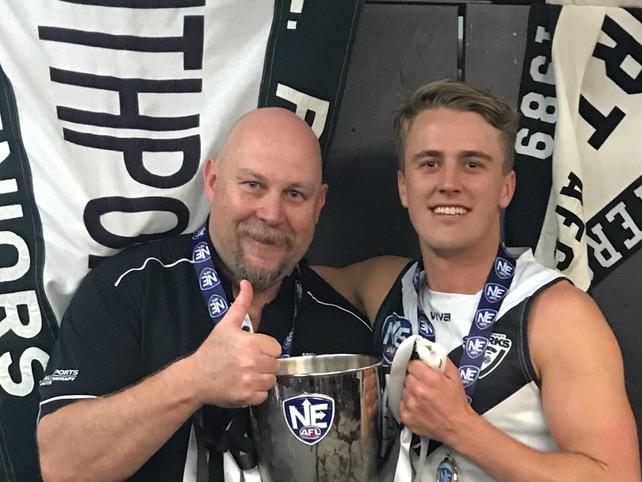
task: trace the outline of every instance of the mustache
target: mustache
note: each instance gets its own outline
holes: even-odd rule
[[[286,245],[287,247],[291,247],[293,243],[293,238],[292,234],[265,224],[256,224],[242,223],[238,225],[237,232],[240,238],[246,236],[262,243],[276,245]]]

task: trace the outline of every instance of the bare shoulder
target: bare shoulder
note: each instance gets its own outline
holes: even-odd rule
[[[594,328],[607,327],[606,321],[600,309],[591,296],[576,287],[568,281],[561,281],[544,290],[535,300],[532,306],[529,321],[534,329],[544,331],[574,329],[580,325],[585,328],[594,327]]]
[[[411,259],[397,256],[380,256],[365,260],[340,268],[324,266],[313,266],[314,270],[341,294],[363,311],[372,321],[381,303],[401,271]]]
[[[562,281],[545,290],[534,300],[528,321],[528,345],[534,368],[540,381],[543,406],[547,422],[554,439],[562,451],[586,454],[607,470],[607,480],[639,480],[640,472],[636,426],[625,388],[622,356],[615,336],[597,304],[590,296],[567,281]]]
[[[608,356],[619,363],[621,356],[616,339],[606,319],[597,304],[590,296],[567,281],[562,281],[546,289],[534,301],[529,315],[528,326],[529,348],[537,372],[547,364],[567,363],[574,364],[579,362],[586,367],[591,365],[590,359],[598,353]]]

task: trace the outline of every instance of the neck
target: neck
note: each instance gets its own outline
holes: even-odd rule
[[[473,294],[482,289],[495,259],[499,240],[484,247],[476,246],[474,252],[450,253],[445,254],[422,248],[422,257],[426,273],[426,282],[429,288],[435,291],[450,293]]]

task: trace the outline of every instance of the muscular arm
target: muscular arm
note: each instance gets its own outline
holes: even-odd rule
[[[352,264],[342,268],[335,268],[324,266],[314,266],[313,269],[329,283],[336,290],[364,313],[373,321],[382,302],[403,267],[408,263],[409,259],[395,256],[380,256]]]
[[[624,390],[622,360],[615,338],[597,307],[588,296],[567,283],[561,283],[544,292],[534,304],[529,319],[529,345],[534,365],[540,377],[544,411],[552,435],[559,447],[559,452],[540,452],[520,443],[494,427],[470,409],[464,401],[463,389],[458,381],[458,370],[450,363],[445,377],[415,362],[410,365],[406,392],[400,409],[411,430],[442,440],[459,452],[464,454],[498,481],[530,482],[555,481],[640,481],[640,467],[635,422]]]
[[[188,370],[186,366],[189,362],[185,359],[177,362],[135,386],[110,396],[73,403],[45,416],[38,425],[38,440],[42,472],[44,481],[98,481],[121,480],[131,475],[170,438],[173,433],[200,407],[187,374]]]
[[[43,478],[47,481],[102,481],[121,480],[131,475],[145,463],[195,411],[205,404],[234,407],[260,403],[266,398],[268,389],[274,385],[277,359],[281,349],[277,341],[265,335],[247,333],[241,330],[241,323],[250,304],[252,295],[247,282],[243,282],[241,292],[227,314],[198,349],[190,356],[178,361],[136,385],[106,397],[76,402],[43,417],[38,427],[38,442]]]

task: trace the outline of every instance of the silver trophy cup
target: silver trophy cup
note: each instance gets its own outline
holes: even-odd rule
[[[258,453],[258,465],[263,482],[352,482],[374,481],[379,441],[377,419],[379,400],[378,358],[361,355],[346,355],[342,354],[286,358],[279,361],[276,386],[269,391],[267,400],[261,405],[252,407],[252,432]]]

